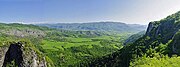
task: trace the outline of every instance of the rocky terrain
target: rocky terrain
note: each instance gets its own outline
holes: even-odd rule
[[[35,51],[33,47],[29,46],[26,46],[29,44],[25,42],[15,42],[13,43],[9,43],[8,47],[7,45],[2,47],[0,47],[0,54],[1,52],[0,57],[0,61],[1,59],[0,63],[1,67],[5,67],[13,65],[20,67],[47,67],[46,63],[47,63],[45,59],[42,55],[38,54],[39,53]]]

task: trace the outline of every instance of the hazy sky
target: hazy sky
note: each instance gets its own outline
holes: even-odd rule
[[[16,22],[35,23],[61,23],[88,22],[107,21],[126,22],[124,23],[135,24],[147,24],[151,21],[159,20],[166,17],[167,16],[178,11],[180,11],[180,0],[0,0],[0,22]]]

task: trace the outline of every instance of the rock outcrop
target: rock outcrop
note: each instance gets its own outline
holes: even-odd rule
[[[179,15],[180,17],[180,12],[178,12],[174,14],[169,16],[166,18],[159,21],[151,22],[149,24],[146,34],[148,36],[155,39],[161,39],[158,41],[164,42],[162,43],[167,43],[169,39],[172,39],[173,37],[180,28],[180,19]]]
[[[180,55],[180,31],[178,31],[174,36],[171,43],[170,42],[170,47],[171,47],[173,52],[179,55]]]
[[[3,46],[4,47],[0,47],[0,67],[2,67],[4,62],[6,51],[7,53],[8,48]]]
[[[15,43],[10,43],[9,46],[5,45],[7,46],[0,47],[0,66],[3,67],[11,66],[26,67],[47,67],[45,58],[36,51],[33,49],[36,49],[30,46],[26,45],[28,43],[24,42],[16,42],[18,43],[13,42]]]
[[[149,24],[146,34],[148,36],[155,41],[155,40],[159,42],[164,44],[168,42],[170,41],[168,40],[172,40],[171,44],[170,42],[171,49],[173,52],[174,53],[179,53],[180,55],[180,49],[179,51],[180,47],[180,41],[179,43],[180,39],[179,36],[180,34],[178,33],[180,29],[180,12],[178,12],[174,14],[169,16],[166,18],[159,21],[151,22]]]

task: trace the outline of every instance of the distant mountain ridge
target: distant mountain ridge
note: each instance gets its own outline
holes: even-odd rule
[[[122,33],[127,32],[136,33],[142,31],[146,29],[146,25],[131,24],[127,24],[119,22],[93,22],[89,23],[65,23],[49,24],[38,24],[36,25],[43,26],[44,26],[52,28],[61,29],[70,30],[85,31],[99,31],[114,32]]]

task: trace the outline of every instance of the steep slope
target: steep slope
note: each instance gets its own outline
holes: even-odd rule
[[[140,59],[144,56],[145,57],[149,57],[146,59],[150,60],[154,58],[158,60],[158,57],[160,61],[160,58],[164,59],[164,55],[168,55],[170,57],[174,55],[179,55],[179,36],[179,32],[178,32],[180,28],[180,11],[176,13],[171,15],[166,18],[163,19],[159,21],[150,22],[146,33],[143,37],[140,38],[132,44],[126,46],[122,49],[112,54],[105,56],[101,58],[99,58],[94,61],[90,62],[89,66],[99,66],[103,67],[103,66],[120,67],[118,66],[124,67],[128,67],[130,64],[130,62],[143,61],[144,61],[143,59],[141,60],[137,60],[135,59]],[[142,64],[143,65],[141,62],[137,62],[137,65],[135,62],[134,64],[138,66],[138,64]],[[175,63],[175,67],[178,67],[178,63]],[[170,63],[169,61],[165,61],[168,62],[169,65]],[[148,64],[145,66],[149,66]],[[165,59],[168,60],[168,59],[169,58]],[[156,66],[155,63],[154,66]],[[134,66],[133,63],[132,65]],[[178,59],[177,61],[179,61]]]
[[[146,32],[144,31],[140,31],[142,32],[139,32],[130,36],[129,38],[125,40],[124,45],[133,43],[140,38],[144,36]]]
[[[178,12],[174,14],[169,16],[166,18],[159,21],[151,22],[149,24],[146,34],[148,36],[155,39],[159,38],[158,41],[160,39],[161,42],[166,43],[169,39],[173,39],[172,38],[175,34],[180,28],[180,12]]]
[[[171,45],[169,45],[173,53],[175,53],[179,55],[180,55],[180,31],[178,31],[174,36],[171,43],[169,44]]]
[[[85,31],[83,30],[88,31],[86,30],[91,31],[102,31],[111,32],[126,33],[136,33],[142,31],[146,29],[146,26],[145,25],[129,24],[122,23],[118,22],[96,22],[92,23],[66,23],[50,24],[38,24],[41,26],[46,26],[52,28],[62,29],[69,30],[74,30],[83,31],[81,30]]]

